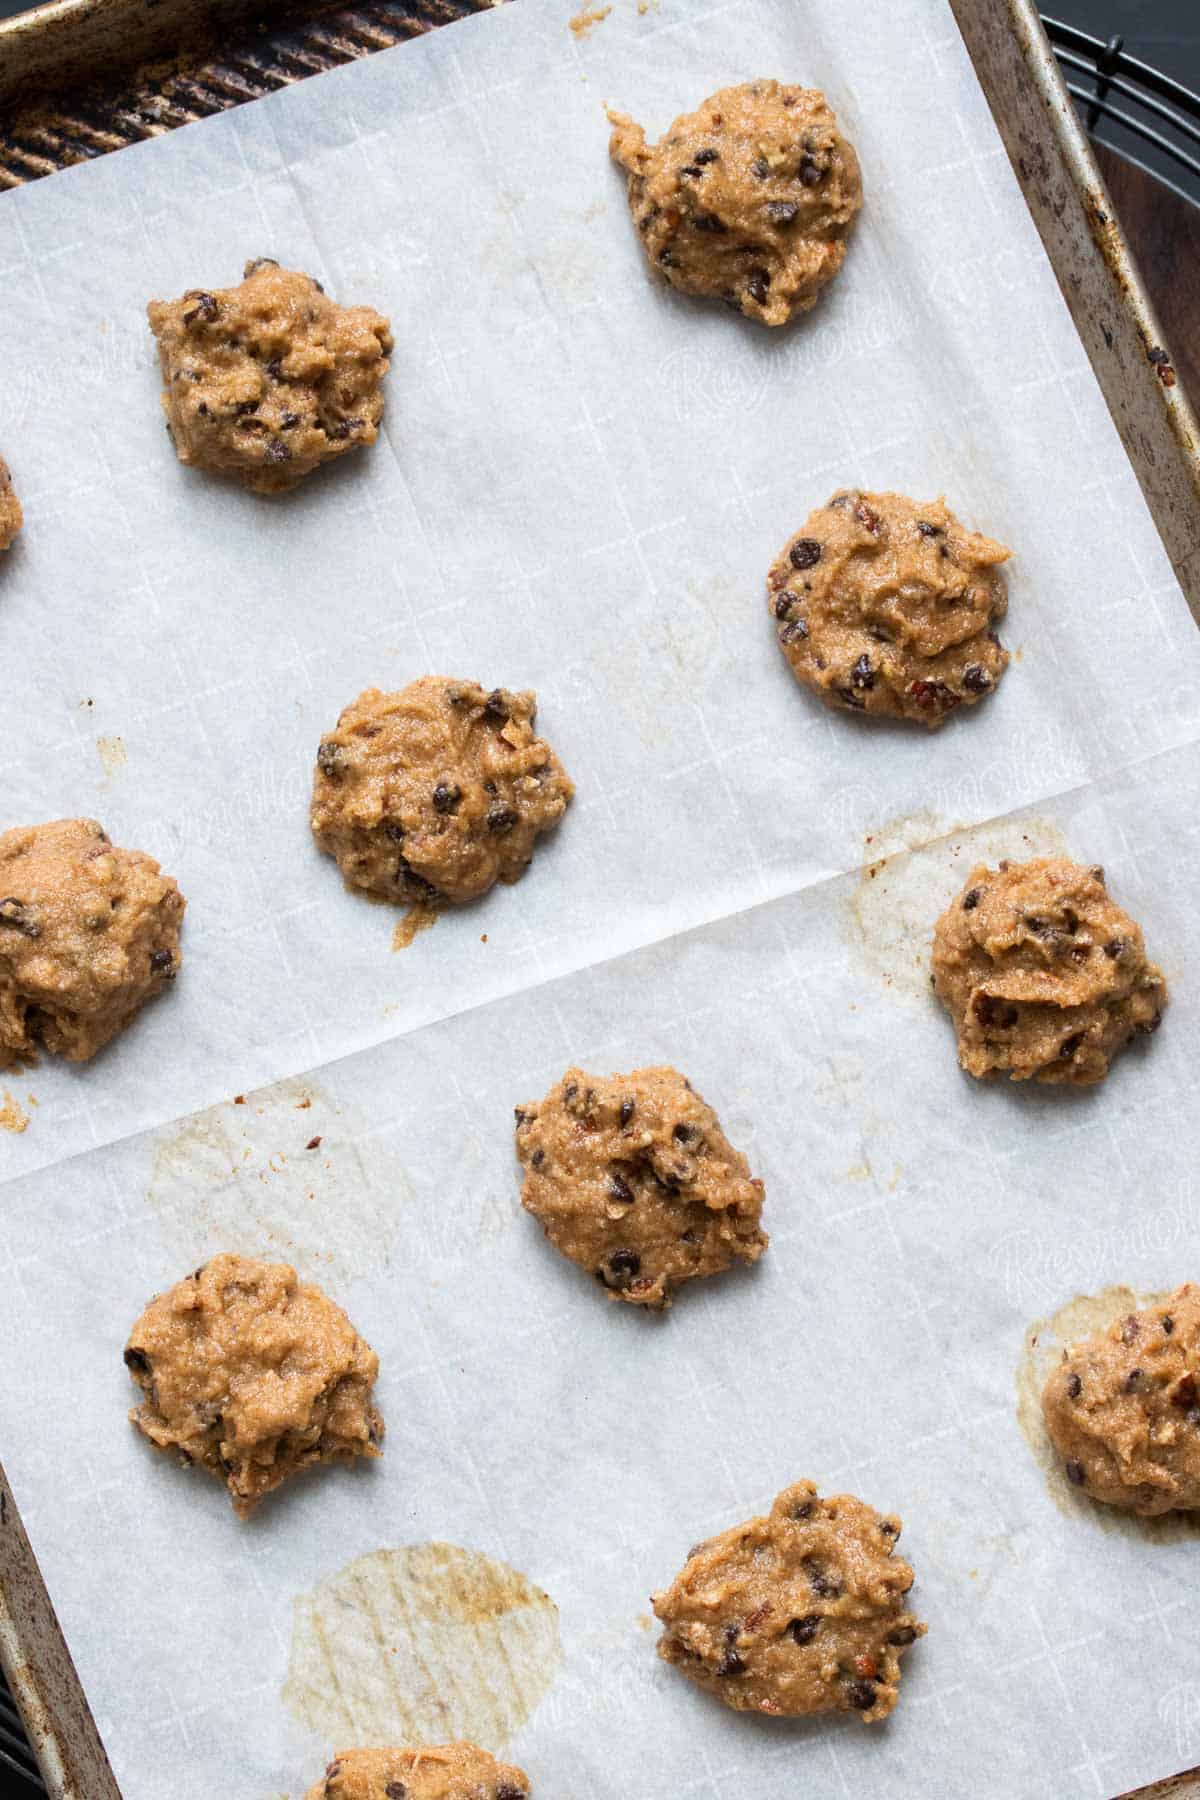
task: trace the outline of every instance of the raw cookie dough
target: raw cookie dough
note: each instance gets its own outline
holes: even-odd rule
[[[22,509],[13,488],[10,471],[4,460],[0,457],[0,552],[9,548],[22,527],[23,519]]]
[[[1149,1517],[1175,1509],[1200,1509],[1200,1288],[1188,1283],[1165,1300],[1115,1323],[1108,1331],[1073,1346],[1050,1379],[1042,1396],[1046,1429],[1064,1461],[1067,1478],[1093,1499]]]
[[[0,1069],[34,1058],[38,1044],[70,1061],[86,1061],[128,1025],[142,1005],[173,979],[180,966],[179,937],[185,902],[176,884],[149,855],[115,847],[96,820],[74,818],[0,833]]]
[[[627,173],[629,205],[651,264],[673,286],[689,294],[715,297],[770,326],[781,325],[812,307],[845,258],[847,235],[862,204],[862,184],[856,152],[838,130],[834,114],[821,92],[771,80],[760,80],[714,93],[696,112],[679,117],[655,147],[647,146],[644,130],[625,115],[610,111],[610,154]]]
[[[305,1800],[525,1800],[531,1792],[527,1775],[515,1766],[501,1764],[488,1753],[465,1741],[439,1747],[361,1749],[340,1752],[329,1766],[323,1779],[310,1789]]]
[[[910,1565],[893,1555],[902,1524],[848,1494],[821,1500],[813,1483],[801,1480],[779,1493],[768,1516],[755,1518],[695,1547],[669,1589],[652,1597],[655,1613],[665,1626],[658,1654],[730,1707],[775,1715],[799,1715],[856,1710],[865,1721],[883,1720],[897,1703],[901,1652],[927,1629],[903,1604],[914,1578]]]
[[[516,1107],[516,1148],[526,1172],[521,1203],[539,1221],[554,1247],[596,1278],[610,1298],[660,1310],[670,1304],[675,1290],[688,1280],[725,1270],[736,1260],[756,1262],[770,1241],[759,1226],[764,1184],[751,1177],[746,1158],[729,1144],[713,1111],[674,1068],[663,1066],[602,1078],[571,1067],[543,1101]]]
[[[463,904],[483,896],[498,881],[514,883],[529,866],[538,836],[558,824],[575,789],[549,744],[535,735],[536,697],[533,692],[485,691],[478,683],[428,676],[393,694],[367,689],[345,709],[318,749],[310,823],[318,846],[336,859],[346,884],[398,901]]]
[[[158,344],[164,384],[162,404],[180,462],[232,475],[258,493],[277,493],[292,488],[321,464],[376,440],[384,408],[382,386],[393,342],[388,322],[368,306],[339,306],[306,274],[284,269],[267,257],[247,262],[243,284],[226,290],[190,290],[177,302],[150,302],[147,315]]]
[[[179,1453],[185,1463],[197,1463],[226,1484],[236,1513],[246,1518],[266,1494],[301,1469],[316,1463],[379,1455],[385,1426],[371,1396],[379,1361],[340,1308],[317,1287],[300,1283],[292,1267],[223,1253],[152,1300],[132,1330],[123,1358],[145,1398],[129,1417],[157,1448]]]
[[[1141,928],[1108,897],[1101,868],[1086,869],[1063,858],[1036,858],[1024,863],[1001,862],[996,871],[978,864],[935,927],[932,962],[934,991],[955,1020],[961,1067],[977,1078],[1004,1071],[1013,1079],[1090,1085],[1105,1078],[1114,1054],[1133,1037],[1156,1030],[1168,997],[1161,970],[1147,961]]]
[[[934,727],[961,704],[973,705],[992,691],[1010,660],[992,629],[1008,608],[1005,581],[997,566],[1011,555],[1001,544],[963,527],[942,499],[919,505],[903,495],[843,490],[813,512],[777,558],[768,578],[768,601],[782,649],[795,677],[832,705],[857,712],[910,719]]]

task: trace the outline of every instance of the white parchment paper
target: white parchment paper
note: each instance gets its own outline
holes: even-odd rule
[[[1,1137],[2,1455],[127,1800],[300,1795],[336,1746],[305,1730],[281,1701],[293,1602],[317,1580],[377,1547],[442,1537],[508,1559],[560,1605],[564,1672],[511,1748],[544,1800],[679,1796],[1103,1796],[1200,1760],[1200,1639],[1187,1544],[1059,1508],[1015,1422],[1014,1371],[1029,1322],[1109,1282],[1163,1288],[1198,1273],[1193,1151],[1200,646],[942,0],[619,1],[585,38],[568,29],[575,0],[524,1],[0,200],[0,439],[26,505],[27,531],[0,571],[0,651],[8,739],[0,825],[85,812],[164,861],[190,900],[178,986],[93,1065],[4,1078],[30,1127]],[[541,725],[578,781],[578,801],[525,880],[391,953],[392,914],[348,895],[308,837],[305,802],[316,741],[349,697],[432,671],[539,689]],[[125,1424],[124,1334],[149,1295],[219,1248],[285,1255],[327,1285],[380,1352],[389,1452],[379,1468],[304,1481],[239,1526],[216,1487],[152,1457]],[[906,1658],[902,1703],[886,1729],[743,1719],[660,1667],[639,1617],[695,1539],[749,1514],[801,1474],[901,1513],[929,1635]],[[935,495],[1010,545],[1012,668],[995,700],[931,736],[832,717],[795,686],[774,642],[761,587],[772,555],[813,505],[847,482]],[[547,1088],[571,1058],[604,1070],[670,1059],[686,1069],[766,1181],[772,1249],[758,1270],[688,1293],[662,1322],[606,1307],[518,1210],[510,1108]],[[868,202],[842,277],[812,316],[778,335],[651,284],[607,151],[606,100],[660,129],[714,88],[763,73],[822,85],[861,151]],[[1038,850],[1103,862],[1174,986],[1168,1023],[1093,1095],[1029,1094],[968,1084],[926,989],[930,926],[973,859]],[[378,305],[397,332],[385,441],[274,505],[177,467],[162,429],[146,298],[235,282],[247,256],[267,253],[317,273],[336,297]]]

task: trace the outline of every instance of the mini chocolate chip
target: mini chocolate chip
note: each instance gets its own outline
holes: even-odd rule
[[[864,653],[858,659],[852,668],[850,678],[851,686],[857,689],[869,689],[873,687],[875,682],[875,671],[869,657]]]
[[[325,290],[322,283],[316,278],[310,276],[309,278],[312,284],[320,293],[324,294]]]
[[[1122,1339],[1126,1344],[1130,1344],[1136,1339],[1140,1328],[1138,1319],[1136,1315],[1129,1315],[1124,1322],[1122,1328]]]
[[[792,608],[799,604],[798,596],[789,589],[784,588],[777,595],[774,601],[773,608],[775,617],[780,620],[786,620],[790,617]]]
[[[793,1509],[791,1516],[794,1521],[804,1521],[812,1517],[816,1508],[816,1503],[813,1498],[800,1503]]]
[[[0,900],[0,927],[10,928],[31,939],[40,937],[40,927],[27,905],[13,896]]]
[[[876,1697],[876,1688],[873,1682],[866,1680],[857,1680],[848,1684],[847,1697],[851,1706],[856,1710],[867,1711],[873,1707]]]
[[[440,814],[453,814],[457,809],[461,801],[461,790],[457,785],[440,782],[434,788],[432,797],[434,809]]]
[[[528,1790],[506,1782],[497,1787],[496,1791],[495,1800],[528,1800]]]
[[[540,1167],[545,1163],[546,1154],[544,1149],[538,1148],[533,1153],[531,1157],[531,1165],[536,1168]]]
[[[634,1277],[640,1272],[641,1262],[637,1253],[628,1249],[620,1249],[611,1253],[607,1260],[609,1270],[615,1275]]]
[[[273,438],[265,445],[264,458],[265,463],[276,465],[284,463],[292,459],[292,450],[278,438]]]
[[[610,1170],[606,1178],[606,1187],[611,1197],[622,1204],[633,1204],[635,1199],[635,1193],[624,1178],[614,1170]]]
[[[321,773],[328,777],[333,778],[340,776],[344,769],[346,758],[344,747],[332,741],[326,740],[319,745],[317,756],[317,766]]]
[[[673,1127],[673,1136],[675,1140],[684,1145],[692,1146],[698,1144],[701,1138],[701,1134],[697,1127],[686,1121],[680,1121]]]
[[[1079,1032],[1071,1035],[1061,1043],[1058,1054],[1060,1060],[1072,1060],[1084,1039],[1084,1032]]]
[[[769,177],[771,172],[769,162],[764,158],[758,158],[751,165],[751,172],[757,179],[765,179]]]
[[[815,160],[810,156],[806,155],[801,162],[799,170],[799,178],[804,187],[813,187],[819,184],[823,178],[823,172]]]
[[[1118,936],[1108,941],[1104,946],[1104,952],[1109,958],[1116,960],[1128,952],[1131,946],[1129,939]]]
[[[300,422],[300,415],[292,411],[288,410],[281,415],[280,426],[280,430],[290,430],[295,428]]]
[[[965,894],[962,901],[962,909],[967,911],[974,910],[982,897],[984,889],[975,886]]]
[[[619,1117],[622,1127],[628,1124],[632,1118],[635,1110],[635,1101],[631,1098],[627,1098],[621,1102]]]
[[[943,528],[928,521],[918,520],[917,525],[918,530],[921,535],[928,538],[933,538],[943,534]]]
[[[816,540],[809,538],[799,538],[790,546],[789,559],[795,570],[802,571],[814,566],[820,561],[822,554],[822,545]]]
[[[397,1780],[388,1781],[384,1788],[385,1800],[407,1800],[408,1792],[407,1785]]]
[[[713,234],[725,234],[727,227],[716,215],[705,212],[700,212],[695,215],[693,222],[696,229],[705,232]]]
[[[1068,1461],[1065,1466],[1065,1472],[1068,1479],[1073,1485],[1083,1485],[1085,1481],[1085,1474],[1082,1464],[1078,1461],[1073,1459]]]
[[[791,225],[799,214],[799,207],[796,202],[772,200],[767,202],[765,209],[769,218],[774,222],[782,226]]]
[[[747,282],[747,290],[753,300],[760,305],[765,305],[769,296],[770,278],[769,272],[761,268],[753,270]]]
[[[244,267],[244,278],[248,278],[264,267],[280,267],[277,259],[267,256],[260,256],[247,261]]]
[[[1124,1391],[1129,1394],[1135,1393],[1141,1388],[1143,1380],[1143,1371],[1139,1368],[1134,1368],[1127,1376],[1124,1385]]]
[[[711,164],[719,160],[719,153],[715,148],[707,147],[696,153],[693,160],[697,164],[702,166]]]
[[[681,267],[681,259],[668,248],[664,248],[659,254],[658,261],[661,267],[668,269],[676,269]]]
[[[1068,1398],[1075,1399],[1080,1396],[1082,1389],[1082,1382],[1080,1376],[1072,1371],[1066,1378],[1066,1391]]]
[[[483,709],[486,716],[495,719],[507,720],[510,716],[507,698],[502,690],[496,688],[486,698]]]
[[[916,1640],[917,1632],[913,1626],[900,1626],[888,1635],[887,1641],[890,1645],[901,1647],[912,1644]]]
[[[151,1364],[145,1352],[138,1348],[130,1346],[124,1350],[124,1361],[126,1366],[131,1372],[141,1375],[148,1375],[151,1370]]]
[[[819,1569],[810,1569],[809,1574],[809,1579],[813,1592],[822,1598],[838,1598],[842,1592],[842,1585],[837,1578],[829,1575]]]
[[[794,1642],[801,1646],[811,1642],[821,1624],[821,1614],[810,1614],[790,1621],[787,1630]]]
[[[777,635],[780,643],[785,644],[807,640],[810,634],[808,623],[803,619],[796,619],[788,622],[778,628]]]
[[[343,441],[365,426],[365,421],[360,417],[353,417],[345,420],[339,421],[329,428],[328,435],[334,440]]]
[[[486,818],[487,829],[497,835],[507,834],[517,825],[519,816],[515,810],[498,803],[489,808]]]
[[[745,1664],[742,1658],[735,1650],[727,1648],[724,1652],[716,1670],[717,1677],[727,1678],[744,1672]]]
[[[153,972],[160,973],[174,970],[174,955],[169,949],[159,948],[151,952],[150,959],[150,967]]]
[[[835,686],[834,691],[843,704],[854,710],[866,710],[866,702],[855,688],[847,686]]]
[[[696,178],[701,176],[703,172],[700,167],[693,165],[685,165],[679,171],[679,175],[680,179],[687,178]]]
[[[218,302],[212,294],[201,292],[194,296],[196,303],[191,311],[183,315],[183,324],[190,325],[200,318],[209,323],[217,317],[219,310]]]
[[[1174,1330],[1174,1319],[1168,1315],[1164,1315],[1161,1320],[1161,1325],[1163,1332],[1167,1335],[1171,1335]]]
[[[968,691],[978,693],[985,691],[992,685],[992,678],[983,664],[973,663],[965,667],[962,678],[963,687]]]

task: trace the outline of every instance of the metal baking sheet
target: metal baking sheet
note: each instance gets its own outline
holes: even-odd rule
[[[1120,316],[1130,320],[1130,326],[1133,332],[1133,342],[1139,346],[1139,360],[1133,360],[1132,356],[1123,365],[1124,389],[1141,389],[1141,399],[1138,406],[1145,409],[1139,422],[1134,424],[1131,435],[1144,447],[1150,436],[1151,427],[1156,428],[1163,422],[1171,430],[1175,430],[1175,421],[1167,411],[1161,409],[1157,413],[1146,397],[1146,391],[1157,398],[1157,390],[1153,384],[1160,379],[1150,370],[1150,389],[1146,389],[1146,384],[1142,379],[1146,370],[1146,333],[1151,332],[1151,320],[1134,304],[1131,312],[1128,298],[1128,287],[1125,292],[1117,291],[1117,298],[1109,303],[1122,309]],[[1182,518],[1184,518],[1184,527],[1178,534],[1178,543],[1177,566],[1183,572],[1187,572],[1187,563],[1189,563],[1189,552],[1187,546],[1187,508],[1179,501],[1175,514],[1175,521],[1178,525],[1178,506],[1182,506]],[[1178,455],[1178,435],[1175,431],[1173,456],[1176,463],[1186,470],[1187,463],[1186,458]],[[1111,271],[1100,256],[1092,265],[1092,279],[1099,279],[1099,269],[1106,268]],[[59,1688],[59,1692],[67,1692],[67,1688],[63,1687],[64,1678],[59,1674],[50,1678],[50,1686]],[[990,47],[991,54],[1002,57],[1002,41],[992,40]],[[76,1790],[85,1793],[101,1793],[102,1789],[86,1786]],[[68,1728],[72,1742],[77,1742],[77,1728]],[[1051,132],[1049,139],[1037,138],[1045,150],[1045,142],[1056,142]],[[50,1742],[54,1741],[54,1732],[50,1730],[45,1735],[45,1741]],[[70,1787],[59,1779],[59,1785],[63,1791],[70,1791]],[[22,1561],[25,1568],[30,1565],[26,1556]],[[1195,546],[1195,528],[1190,542]],[[968,31],[968,41],[970,41],[970,32],[964,22],[964,31]],[[1160,529],[1164,529],[1164,522],[1159,518]],[[1085,255],[1085,267],[1089,264]],[[1112,319],[1108,319],[1108,324],[1112,324]],[[133,1800],[133,1796],[128,1796],[128,1800]],[[1063,121],[1063,130],[1065,130],[1065,121]],[[1153,504],[1153,495],[1151,495],[1151,504]],[[962,15],[964,9],[959,9]]]

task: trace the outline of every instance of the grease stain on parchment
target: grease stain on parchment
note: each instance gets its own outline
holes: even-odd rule
[[[0,1129],[13,1134],[24,1133],[30,1122],[29,1115],[25,1112],[16,1098],[5,1087],[0,1104]]]
[[[1026,1331],[1016,1375],[1016,1414],[1020,1429],[1046,1478],[1048,1492],[1059,1510],[1077,1520],[1089,1522],[1101,1529],[1157,1543],[1196,1539],[1200,1534],[1200,1516],[1178,1512],[1145,1519],[1087,1498],[1068,1482],[1059,1457],[1045,1429],[1041,1403],[1043,1390],[1064,1352],[1086,1338],[1105,1332],[1115,1321],[1167,1298],[1167,1290],[1140,1294],[1125,1285],[1114,1285],[1094,1295],[1078,1295],[1047,1318],[1034,1321]]]
[[[104,774],[110,779],[124,767],[127,761],[127,752],[122,738],[116,735],[97,737],[97,751]]]
[[[410,1180],[391,1145],[373,1139],[368,1159],[359,1143],[361,1127],[310,1077],[286,1080],[202,1111],[153,1135],[145,1200],[158,1216],[165,1254],[191,1266],[222,1250],[288,1261],[309,1277],[344,1281],[382,1265],[414,1194]]]
[[[843,907],[843,938],[861,954],[888,988],[906,1000],[928,1004],[930,991],[930,956],[935,922],[974,864],[1069,854],[1061,830],[1053,822],[1037,818],[1002,821],[971,828],[949,826],[927,807],[876,827],[863,841],[868,860]]]
[[[375,1744],[471,1740],[499,1750],[534,1712],[563,1663],[557,1609],[552,1600],[516,1569],[476,1552],[437,1541],[364,1554],[295,1601],[288,1673],[281,1695],[295,1716],[329,1743]]]
[[[442,908],[425,902],[418,902],[413,904],[396,924],[392,936],[391,945],[393,953],[408,948],[418,934],[431,928],[438,920]]]

